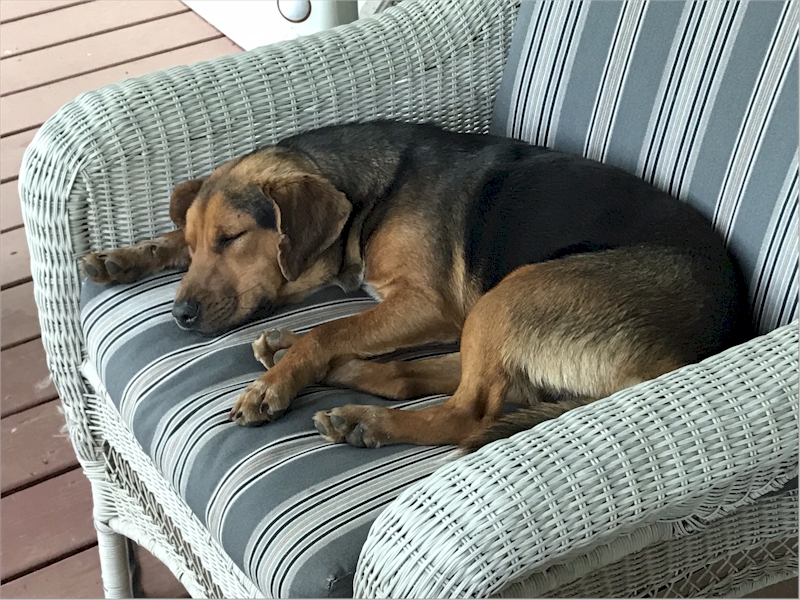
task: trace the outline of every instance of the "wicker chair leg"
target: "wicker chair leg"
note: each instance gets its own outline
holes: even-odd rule
[[[98,545],[105,598],[133,598],[133,580],[131,568],[131,558],[128,538],[115,532],[105,523],[95,521],[95,526],[97,530]]]

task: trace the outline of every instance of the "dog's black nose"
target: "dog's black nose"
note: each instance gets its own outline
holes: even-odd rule
[[[193,300],[188,300],[186,301],[176,301],[173,305],[172,314],[181,328],[190,329],[199,322],[200,314],[200,307],[199,303]]]

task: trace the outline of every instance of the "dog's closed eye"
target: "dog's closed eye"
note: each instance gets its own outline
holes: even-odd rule
[[[233,234],[229,234],[223,233],[219,233],[216,241],[217,251],[220,252],[224,250],[230,246],[233,242],[245,235],[247,232],[246,230]]]

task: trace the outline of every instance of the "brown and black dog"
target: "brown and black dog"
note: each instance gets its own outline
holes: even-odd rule
[[[315,414],[315,426],[326,439],[370,448],[394,443],[457,444],[469,449],[529,427],[578,406],[704,358],[745,340],[749,334],[749,314],[742,279],[719,237],[700,213],[632,175],[590,160],[493,136],[449,133],[429,125],[377,122],[330,127],[299,134],[218,167],[208,178],[182,183],[173,193],[169,214],[179,229],[146,243],[83,257],[85,273],[96,282],[129,282],[168,267],[186,267],[172,312],[180,327],[211,335],[243,323],[258,310],[299,301],[320,287],[334,282],[347,289],[367,283],[382,301],[369,311],[318,326],[302,337],[286,331],[266,331],[252,346],[268,371],[243,391],[230,416],[241,425],[261,424],[279,417],[303,386],[319,381],[398,399],[441,393],[453,396],[441,406],[414,411],[350,405]],[[431,342],[460,341],[460,353],[412,362],[374,362],[366,359],[402,348]],[[529,404],[529,408],[503,417],[502,408],[505,400]]]

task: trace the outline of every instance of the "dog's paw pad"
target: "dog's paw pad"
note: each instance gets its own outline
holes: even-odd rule
[[[300,336],[286,330],[271,329],[265,331],[252,343],[252,347],[255,358],[260,362],[268,369],[272,368],[277,362],[283,358],[288,350]]]
[[[94,282],[103,284],[115,282],[124,283],[132,283],[139,280],[149,272],[152,267],[150,257],[141,258],[141,246],[132,246],[109,251],[89,254],[81,258],[80,263],[84,273]]]
[[[289,401],[282,402],[275,389],[262,381],[257,379],[241,392],[229,416],[229,420],[241,425],[249,426],[258,425],[278,419],[288,410]]]
[[[339,433],[333,426],[330,420],[330,413],[325,411],[319,411],[314,415],[313,420],[314,426],[322,437],[328,441],[335,443],[341,443],[345,441],[344,436]]]
[[[111,281],[111,278],[108,273],[105,266],[105,255],[101,253],[96,253],[84,256],[80,260],[80,265],[84,273],[93,281],[97,283],[107,283]]]
[[[377,448],[387,443],[389,438],[383,431],[381,415],[381,410],[376,407],[368,407],[351,405],[324,412],[318,412],[314,418],[316,428],[325,439],[336,442],[346,442],[353,446],[365,448]]]

